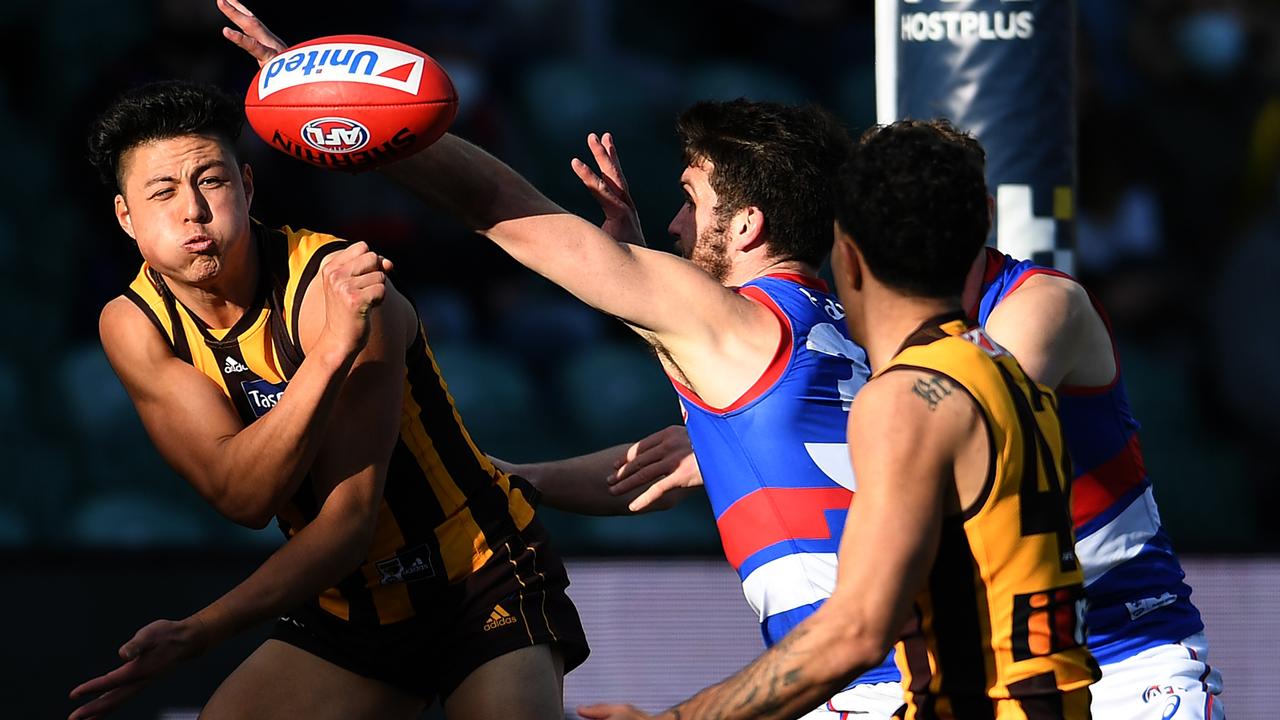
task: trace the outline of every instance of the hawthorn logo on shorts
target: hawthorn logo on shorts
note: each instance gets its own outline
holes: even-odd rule
[[[351,119],[338,117],[323,117],[311,120],[302,126],[299,134],[306,143],[316,149],[327,152],[353,152],[362,148],[369,142],[370,131],[363,125]]]
[[[431,552],[428,545],[424,544],[403,551],[395,556],[375,562],[375,566],[380,574],[379,581],[381,585],[387,585],[426,579],[436,576],[431,561]]]
[[[518,622],[517,618],[511,615],[498,603],[491,613],[488,620],[483,627],[483,631],[488,631]]]
[[[423,57],[397,49],[372,44],[352,42],[310,44],[278,55],[259,73],[258,98],[264,99],[273,93],[292,87],[321,82],[351,82],[386,87],[414,95],[419,92],[425,61]]]

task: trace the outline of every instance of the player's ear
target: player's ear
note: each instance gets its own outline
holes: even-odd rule
[[[250,165],[246,163],[242,165],[241,174],[242,183],[244,190],[246,201],[246,207],[251,209],[254,192],[253,173]]]
[[[136,237],[132,225],[132,220],[130,212],[126,202],[122,194],[116,194],[114,201],[114,210],[116,218],[123,231],[136,241]]]
[[[731,224],[733,246],[737,251],[745,252],[753,249],[764,242],[765,217],[760,207],[748,205],[736,213]]]
[[[837,278],[838,284],[847,283],[850,288],[855,291],[861,291],[863,282],[861,258],[850,235],[836,222],[834,226],[834,240],[832,250],[832,271],[842,276]]]

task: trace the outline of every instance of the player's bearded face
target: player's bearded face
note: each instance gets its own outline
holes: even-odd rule
[[[681,176],[681,185],[685,195],[685,201],[667,229],[675,237],[681,254],[720,282],[724,282],[730,272],[728,223],[716,212],[718,198],[709,181],[712,165],[708,160],[688,167]]]
[[[200,284],[216,279],[229,258],[240,258],[246,251],[251,176],[238,165],[232,152],[217,138],[194,135],[152,141],[129,150],[122,159],[123,175],[123,195],[116,200],[117,217],[122,226],[136,241],[140,251],[149,264],[164,275],[183,283]]]
[[[712,276],[719,282],[723,283],[728,276],[730,268],[728,253],[728,225],[717,220],[710,226],[698,231],[695,241],[685,254],[686,258]]]

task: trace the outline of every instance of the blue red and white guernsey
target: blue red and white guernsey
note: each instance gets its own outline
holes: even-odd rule
[[[842,305],[820,279],[794,274],[773,274],[751,280],[737,291],[775,313],[783,332],[775,356],[758,381],[739,399],[725,408],[712,408],[681,383],[672,379],[684,409],[687,429],[716,519],[727,559],[740,576],[747,601],[758,614],[765,644],[771,646],[827,600],[835,585],[838,546],[855,486],[847,445],[847,417],[852,398],[870,376],[865,351],[848,337]],[[884,664],[857,679],[860,684],[896,680],[900,677],[891,655]]]
[[[1060,416],[1075,473],[1072,485],[1072,504],[1077,554],[1084,570],[1087,601],[1088,646],[1100,664],[1114,663],[1156,646],[1175,643],[1204,629],[1200,614],[1189,598],[1191,592],[1170,540],[1162,526],[1138,439],[1139,424],[1130,410],[1117,353],[1115,378],[1110,385],[1095,387],[1060,386],[1058,390]],[[970,313],[983,326],[994,308],[1031,276],[1045,274],[1071,278],[1062,272],[1012,258],[988,247],[986,270],[978,306]],[[1108,317],[1095,299],[1094,306],[1110,330]]]

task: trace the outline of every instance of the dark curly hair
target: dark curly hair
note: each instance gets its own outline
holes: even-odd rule
[[[690,166],[707,159],[714,165],[708,181],[718,197],[715,218],[723,223],[746,206],[756,206],[764,213],[767,244],[772,254],[781,259],[796,259],[819,267],[831,250],[833,211],[830,194],[830,181],[853,146],[848,133],[830,113],[816,106],[788,106],[776,103],[750,101],[741,99],[725,102],[698,102],[687,109],[678,117],[677,130],[683,144],[683,161]]]
[[[105,185],[123,193],[121,159],[128,150],[151,141],[195,134],[213,135],[224,139],[232,149],[240,135],[244,118],[242,106],[239,102],[215,86],[180,80],[170,80],[145,84],[129,90],[113,102],[92,124],[88,140],[89,161],[97,169]]]
[[[968,133],[959,132],[945,119],[927,121],[905,120],[867,130],[838,176],[835,216],[841,228],[851,236],[874,276],[883,283],[911,296],[937,298],[959,296],[974,258],[985,243],[990,224],[985,177],[985,152],[977,140]]]

